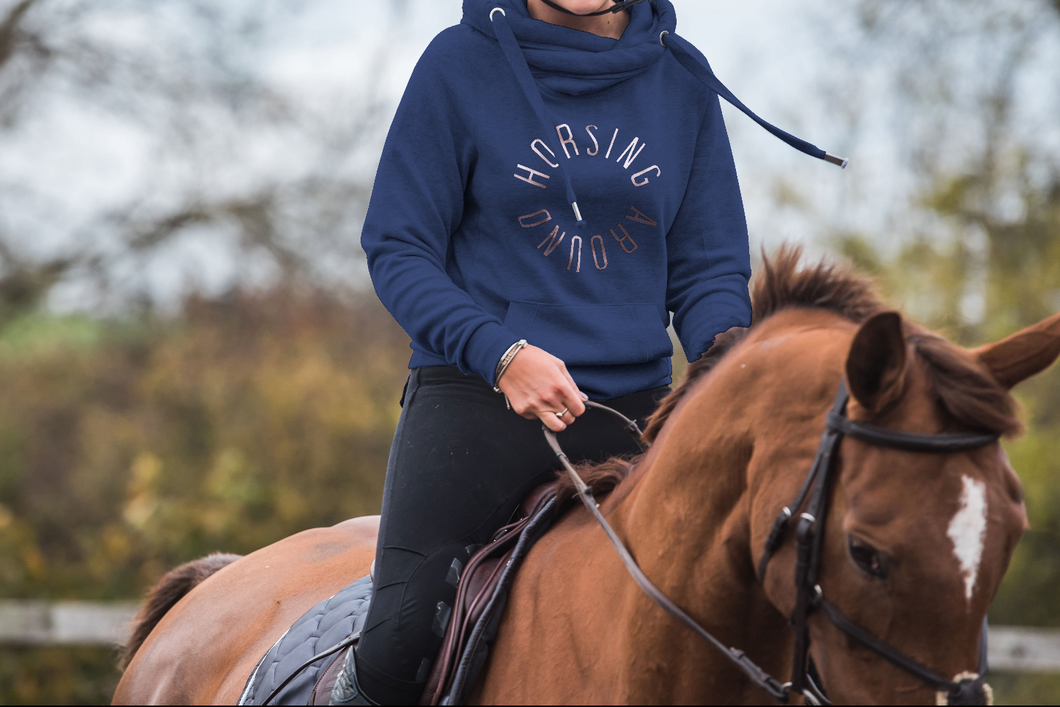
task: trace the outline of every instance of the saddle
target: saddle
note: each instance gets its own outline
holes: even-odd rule
[[[551,525],[556,515],[556,486],[554,482],[539,487],[526,498],[510,523],[497,531],[489,542],[473,555],[460,577],[454,607],[445,632],[443,642],[420,703],[424,705],[450,705],[465,702],[485,662],[499,625],[507,599],[507,591],[522,560],[535,542]],[[347,652],[355,649],[363,627],[372,592],[371,577],[364,577],[308,611],[263,656],[248,679],[240,700],[239,705],[291,704],[327,705]]]

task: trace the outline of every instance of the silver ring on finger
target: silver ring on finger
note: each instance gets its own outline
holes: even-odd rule
[[[570,408],[565,407],[562,412],[553,413],[558,417],[556,418],[561,418],[566,414],[568,413],[569,409]]]

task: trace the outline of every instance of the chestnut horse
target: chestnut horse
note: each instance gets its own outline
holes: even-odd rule
[[[862,277],[826,263],[800,270],[798,250],[784,250],[766,262],[754,288],[754,326],[722,335],[657,412],[646,433],[655,441],[647,455],[628,463],[613,461],[585,474],[599,478],[629,472],[600,507],[652,582],[725,644],[742,649],[761,667],[784,680],[791,670],[795,563],[794,538],[789,535],[760,577],[756,569],[773,521],[803,483],[825,426],[825,417],[842,379],[850,390],[849,418],[905,432],[988,431],[1009,436],[1020,430],[1009,388],[1049,366],[1060,354],[1060,314],[979,350],[966,350],[890,313]],[[819,582],[829,600],[867,631],[947,678],[976,669],[981,626],[1026,523],[1019,481],[996,442],[972,451],[929,454],[879,447],[847,437],[840,446],[824,533]],[[708,645],[653,604],[633,582],[604,534],[583,507],[573,506],[534,547],[515,580],[499,635],[473,698],[486,703],[764,703],[768,696]],[[180,567],[156,586],[128,650],[131,658],[114,698],[115,703],[235,703],[258,659],[303,612],[367,572],[375,549],[377,519],[363,518],[294,535],[241,559],[216,557]],[[812,656],[830,699],[844,703],[935,703],[935,690],[853,641],[815,612],[809,618]]]

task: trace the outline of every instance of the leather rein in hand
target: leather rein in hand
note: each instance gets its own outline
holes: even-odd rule
[[[985,617],[980,639],[977,672],[951,680],[901,652],[852,621],[824,597],[817,580],[824,534],[823,530],[839,442],[846,435],[872,445],[919,453],[950,453],[974,450],[998,442],[999,435],[992,433],[921,434],[901,432],[851,420],[845,414],[849,397],[845,382],[841,381],[811,468],[794,502],[782,510],[767,539],[758,574],[762,580],[770,560],[786,537],[790,520],[810,496],[808,510],[800,515],[797,531],[796,607],[790,622],[796,637],[791,681],[783,684],[756,664],[741,650],[727,646],[711,634],[671,600],[646,576],[600,511],[592,490],[578,475],[551,430],[543,426],[545,438],[574,484],[579,498],[603,529],[635,582],[650,599],[681,623],[708,642],[778,703],[788,704],[792,692],[802,694],[808,704],[831,704],[808,675],[809,639],[808,615],[816,609],[841,632],[899,668],[935,688],[949,705],[981,704],[987,667],[987,629]],[[636,423],[612,408],[588,400],[585,405],[608,413],[620,420],[645,453],[649,447]]]

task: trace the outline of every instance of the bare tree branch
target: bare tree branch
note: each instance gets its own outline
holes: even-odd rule
[[[12,203],[33,204],[32,187],[23,186],[20,193],[0,194],[0,307],[37,306],[54,286],[72,278],[89,283],[101,293],[128,286],[129,262],[147,263],[189,234],[213,232],[236,251],[266,259],[286,281],[313,280],[323,263],[335,271],[335,258],[361,259],[354,232],[367,204],[370,182],[347,174],[348,156],[378,136],[386,101],[369,85],[342,102],[343,111],[309,109],[255,73],[257,65],[246,60],[261,33],[269,11],[304,12],[302,4],[279,0],[256,3],[244,14],[208,0],[163,0],[147,3],[112,0],[74,0],[68,3],[22,0],[0,19],[0,152],[8,140],[15,140],[30,105],[59,97],[136,126],[154,140],[158,169],[149,171],[146,181],[117,206],[72,227],[67,247],[44,256],[31,247],[35,239],[4,225],[3,211],[13,212]],[[214,176],[225,154],[237,163],[250,135],[279,131],[306,156],[300,169],[255,175],[250,184],[230,185]],[[121,42],[122,33],[101,33],[98,28],[116,20],[139,23],[158,32],[152,43]],[[163,176],[176,170],[187,175],[178,184]]]
[[[0,71],[15,53],[21,22],[30,8],[37,0],[23,0],[17,3],[0,22]]]

